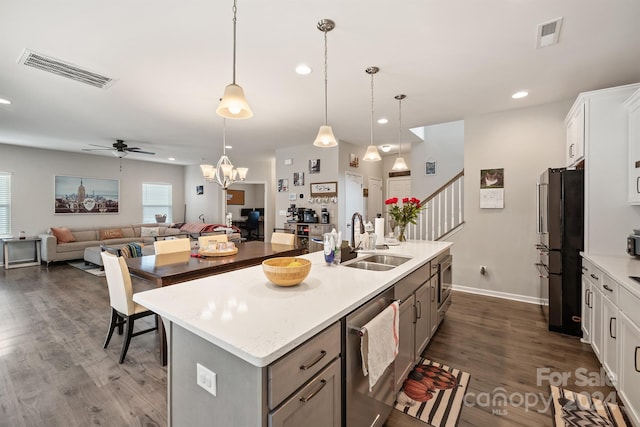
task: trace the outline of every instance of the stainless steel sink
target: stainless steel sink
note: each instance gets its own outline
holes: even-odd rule
[[[384,264],[394,266],[398,266],[406,262],[412,258],[403,257],[394,255],[380,254],[374,254],[376,255],[367,256],[361,260],[374,263]]]
[[[346,264],[343,264],[344,266],[354,268],[373,271],[385,271],[393,269],[396,266],[391,265],[369,262],[362,260]]]
[[[394,255],[378,254],[374,254],[357,260],[353,262],[342,264],[348,267],[361,269],[375,271],[388,271],[402,264],[411,259],[412,258],[403,257]]]

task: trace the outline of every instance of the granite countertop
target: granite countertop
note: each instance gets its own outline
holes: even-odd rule
[[[162,316],[165,322],[172,322],[257,367],[263,367],[268,365],[389,287],[409,273],[452,246],[449,242],[409,241],[378,253],[412,257],[409,261],[389,271],[371,271],[325,264],[322,251],[300,256],[311,260],[312,266],[309,276],[299,285],[291,287],[279,287],[268,281],[262,271],[262,266],[252,267],[134,294],[134,300]],[[358,254],[362,258],[370,254]]]
[[[627,289],[631,293],[640,298],[640,283],[630,278],[630,276],[640,277],[640,259],[629,256],[621,256],[595,255],[584,253],[580,253],[583,257],[590,261],[608,275]]]

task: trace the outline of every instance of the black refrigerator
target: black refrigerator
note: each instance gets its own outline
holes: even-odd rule
[[[549,330],[581,337],[581,257],[579,252],[583,250],[584,240],[584,169],[549,168],[543,172],[537,185],[537,199],[538,219],[537,230],[539,238],[537,245],[541,262],[536,263],[543,295],[546,290],[549,305],[543,308],[548,322]]]

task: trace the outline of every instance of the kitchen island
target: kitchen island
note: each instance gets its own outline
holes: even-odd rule
[[[388,271],[371,271],[325,264],[322,251],[303,256],[312,262],[311,273],[301,284],[293,287],[278,287],[268,281],[259,266],[253,267],[135,294],[134,300],[162,316],[169,338],[168,404],[170,425],[209,426],[257,426],[278,425],[278,413],[289,410],[283,399],[300,387],[312,398],[322,388],[335,391],[333,401],[326,402],[333,418],[341,412],[340,397],[344,368],[340,362],[342,336],[345,332],[344,321],[345,316],[386,290],[403,278],[450,248],[451,242],[410,242],[378,252],[408,257],[408,261]],[[303,359],[315,354],[314,343],[321,346],[322,364],[312,360],[309,367],[295,358],[299,355]],[[328,373],[332,379],[310,380],[318,374]],[[304,417],[326,416],[310,410]],[[196,384],[203,381],[211,394]],[[197,373],[198,364],[208,370]],[[293,368],[290,375],[286,374],[289,363]],[[302,374],[301,383],[295,377]]]

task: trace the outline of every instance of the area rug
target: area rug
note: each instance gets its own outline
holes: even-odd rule
[[[66,263],[73,267],[81,270],[91,274],[95,276],[104,277],[106,272],[100,267],[92,264],[86,265],[84,261],[70,261]]]
[[[579,393],[550,385],[553,402],[552,406],[554,423],[555,427],[609,426],[614,427],[623,427],[630,426],[621,407],[614,403],[603,401],[593,398],[587,392]]]
[[[422,358],[406,378],[394,404],[394,408],[435,427],[452,427],[456,426],[462,409],[464,396],[470,380],[470,374],[427,359]]]

